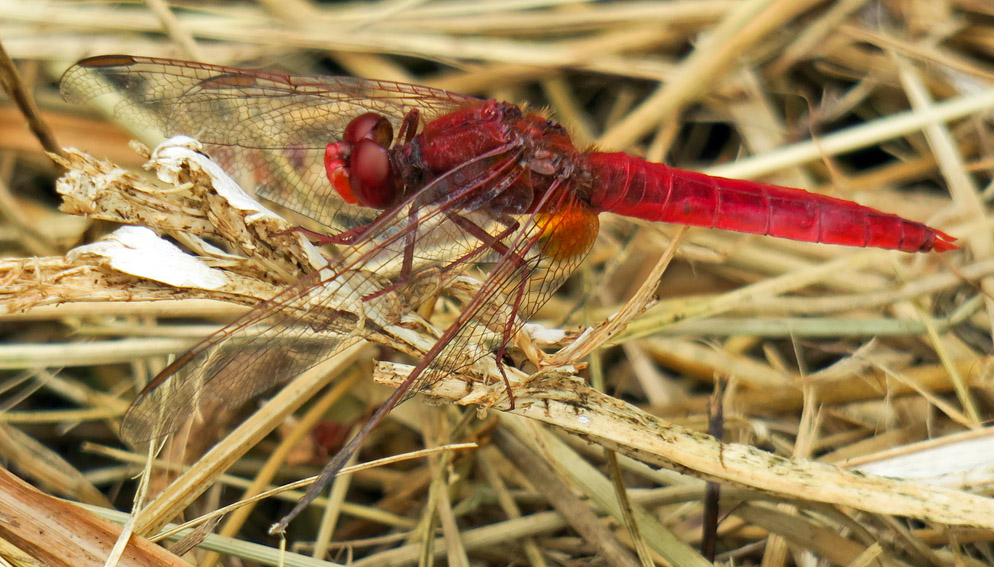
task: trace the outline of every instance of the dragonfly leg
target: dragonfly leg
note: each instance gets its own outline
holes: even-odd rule
[[[412,109],[406,114],[398,131],[397,139],[399,144],[407,144],[411,142],[417,133],[417,127],[420,113],[418,108]]]
[[[370,226],[374,225],[381,218],[386,217],[390,211],[384,211],[373,220],[365,224],[331,235],[321,233],[299,226],[276,234],[281,235],[288,234],[291,232],[299,232],[303,234],[310,240],[312,244],[321,246],[326,244],[347,245],[355,244]]]
[[[515,269],[522,271],[522,279],[516,290],[514,300],[510,312],[510,316],[504,326],[501,345],[497,353],[497,366],[504,380],[508,395],[511,410],[515,409],[515,405],[514,397],[509,380],[504,370],[502,362],[504,356],[508,345],[510,344],[518,315],[525,293],[528,269],[527,264],[522,257],[515,258]]]
[[[509,402],[509,410],[515,410],[515,398],[507,375],[505,369],[505,365],[502,360],[504,351],[507,343],[504,343],[500,348],[496,360],[496,366],[501,375],[504,382]]]
[[[503,240],[518,230],[520,226],[517,221],[507,223],[507,229],[497,235],[491,235],[482,228],[467,218],[449,211],[446,216],[454,223],[483,243],[481,247],[467,256],[479,254],[480,251],[489,248],[503,256],[508,256],[515,270],[521,271],[523,276],[527,275],[528,269],[526,260],[517,254],[513,254]],[[507,347],[511,340],[515,321],[518,315],[524,296],[526,286],[524,276],[521,283],[517,286],[510,312],[510,316],[504,325],[500,346],[496,353],[496,361],[497,367],[504,381],[508,394],[510,409],[514,409],[515,403],[512,389],[504,367],[503,359],[506,353]],[[462,261],[467,261],[469,257],[465,257],[447,266],[451,267]]]
[[[496,235],[491,235],[478,225],[465,217],[451,211],[446,211],[445,215],[455,224],[480,241],[482,245],[447,264],[442,269],[442,273],[448,272],[480,255],[485,250],[490,249],[502,255],[507,253],[508,248],[502,241],[516,231],[520,225],[515,221],[505,223],[506,228],[500,233]],[[405,235],[405,246],[404,257],[401,273],[393,284],[363,298],[363,301],[369,301],[397,289],[411,280],[413,269],[413,259],[416,231],[408,229]],[[418,219],[412,218],[411,222],[416,227]]]
[[[397,290],[403,285],[411,281],[413,269],[414,252],[419,222],[416,209],[412,207],[408,215],[408,224],[404,230],[404,250],[402,264],[400,273],[394,283],[362,298],[362,302],[367,302],[382,296],[387,293]]]
[[[453,268],[479,254],[481,250],[490,249],[501,255],[508,254],[509,248],[502,241],[519,229],[520,225],[517,221],[505,222],[506,229],[497,235],[492,235],[471,220],[455,212],[447,211],[446,216],[455,224],[481,242],[483,246],[447,265],[446,269]]]
[[[349,235],[353,232],[362,232],[358,229],[355,229],[331,236],[298,226],[294,228],[278,232],[276,235],[281,236],[296,232],[305,235],[312,244],[320,246],[328,244],[344,244],[345,238],[354,240],[357,235]]]

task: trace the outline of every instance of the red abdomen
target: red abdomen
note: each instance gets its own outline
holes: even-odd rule
[[[583,167],[591,178],[590,202],[597,209],[646,220],[678,223],[780,237],[794,240],[862,247],[874,247],[912,252],[955,249],[950,236],[925,225],[848,201],[819,195],[801,190],[748,181],[713,177],[701,173],[676,169],[619,153],[592,153],[581,157]]]

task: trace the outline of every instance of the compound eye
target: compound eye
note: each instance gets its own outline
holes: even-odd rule
[[[388,148],[392,142],[393,136],[393,129],[390,123],[384,116],[373,112],[369,112],[352,119],[346,128],[343,134],[343,141],[352,144],[357,144],[360,140],[367,139],[371,140],[383,148]]]
[[[327,176],[333,187],[348,204],[357,204],[358,200],[351,189],[349,172],[347,166],[351,157],[352,145],[345,142],[336,142],[326,146],[324,161]]]
[[[392,170],[387,149],[370,138],[363,138],[357,142],[349,160],[349,180],[352,193],[361,205],[383,210],[393,205],[398,201],[400,196]]]

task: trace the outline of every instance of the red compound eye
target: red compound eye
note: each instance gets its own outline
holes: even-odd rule
[[[383,209],[387,208],[398,201],[400,197],[392,171],[388,151],[393,138],[393,129],[389,121],[382,115],[369,111],[351,120],[342,134],[342,141],[327,146],[324,160],[327,176],[338,193],[348,203]]]
[[[393,136],[393,128],[387,119],[380,114],[369,112],[352,119],[346,128],[343,134],[343,141],[353,144],[357,143],[363,139],[370,139],[383,148],[388,148],[392,142]]]
[[[351,144],[344,142],[336,142],[326,146],[324,161],[327,176],[333,187],[348,204],[355,204],[359,202],[351,188],[349,171],[346,165],[350,160],[352,148]]]
[[[357,142],[349,160],[349,177],[351,192],[360,204],[379,209],[385,209],[395,204],[401,196],[395,180],[389,158],[388,150],[371,139],[365,137]]]

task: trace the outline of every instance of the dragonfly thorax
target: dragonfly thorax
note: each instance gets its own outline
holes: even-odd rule
[[[511,213],[533,212],[549,188],[567,181],[573,175],[575,158],[578,154],[563,126],[537,113],[524,113],[520,107],[510,103],[492,100],[451,113],[426,124],[424,131],[413,140],[425,183],[453,171],[471,183],[476,178],[480,197],[473,201]]]
[[[577,151],[561,125],[537,113],[525,113],[515,104],[491,100],[449,113],[426,123],[420,133],[413,135],[417,122],[416,111],[408,116],[392,149],[393,131],[388,119],[371,111],[354,118],[343,133],[342,140],[328,145],[325,154],[325,166],[328,177],[337,192],[346,202],[384,210],[400,203],[404,197],[432,183],[436,184],[436,198],[458,187],[475,191],[478,195],[468,202],[496,206],[508,213],[523,213],[534,209],[551,186],[565,181],[572,175]]]

